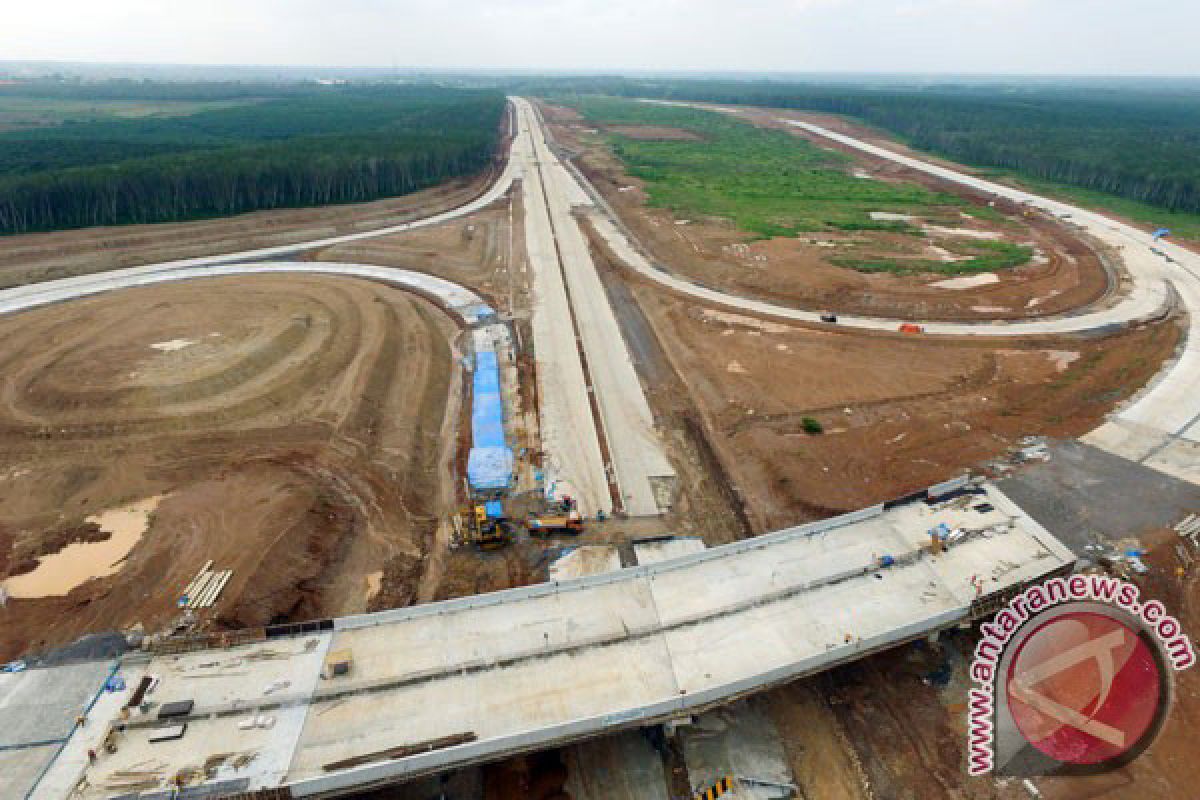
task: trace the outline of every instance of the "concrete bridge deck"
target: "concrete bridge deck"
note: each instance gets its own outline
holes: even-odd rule
[[[85,753],[106,732],[108,720],[96,717],[70,741],[33,796],[64,799],[83,778],[77,798],[106,798],[118,795],[122,772],[151,769],[165,781],[182,768],[197,767],[219,754],[235,754],[216,774],[232,791],[289,785],[294,796],[331,796],[678,716],[857,658],[968,619],[979,596],[1002,592],[1073,564],[1073,554],[991,485],[983,493],[932,506],[919,499],[886,510],[881,506],[726,546],[612,573],[333,621],[332,629],[230,649],[164,656],[123,666],[121,673],[131,687],[146,673],[159,678],[153,702],[195,701],[183,737],[153,744],[149,737],[163,722],[135,710],[113,753],[89,766]],[[940,523],[974,532],[938,556],[928,552],[928,529]],[[319,676],[328,653],[351,650],[354,665],[347,676],[324,679]],[[452,737],[461,743],[392,759],[378,753]],[[367,757],[361,766],[340,763]],[[236,754],[249,759],[234,769]]]

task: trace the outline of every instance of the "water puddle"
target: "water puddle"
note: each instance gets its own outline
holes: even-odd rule
[[[159,506],[163,496],[154,496],[124,507],[108,510],[86,518],[111,534],[107,540],[96,542],[79,542],[68,545],[57,553],[42,557],[36,570],[6,580],[4,586],[11,598],[37,598],[51,596],[62,596],[91,579],[111,575],[119,571],[125,558],[140,539],[148,527],[150,514]]]

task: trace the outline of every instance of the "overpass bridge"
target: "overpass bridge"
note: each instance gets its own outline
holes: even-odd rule
[[[566,581],[269,631],[250,642],[226,649],[129,657],[116,670],[129,688],[152,676],[154,708],[121,718],[122,693],[100,695],[85,727],[69,737],[31,796],[36,798],[160,797],[172,776],[209,765],[210,791],[245,792],[286,787],[293,797],[331,797],[693,713],[970,620],[1008,592],[1074,564],[1074,555],[991,484],[964,491],[956,482],[920,496],[657,563]],[[45,677],[34,671],[0,678],[0,724],[8,707],[28,709],[39,701],[21,688],[45,695]],[[948,550],[932,553],[928,531],[942,523],[955,532]],[[352,662],[348,674],[332,677],[326,662],[335,654]],[[178,717],[157,718],[163,703],[190,703]],[[89,764],[87,749],[100,751],[110,732],[116,750]],[[23,751],[0,749],[0,771]]]

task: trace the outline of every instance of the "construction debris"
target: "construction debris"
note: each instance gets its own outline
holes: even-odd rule
[[[187,724],[183,723],[153,730],[148,736],[149,743],[157,743],[177,740],[183,738],[187,730]]]
[[[388,749],[325,764],[322,770],[329,772],[341,770],[379,761],[405,758],[419,754],[468,743],[476,741],[478,737],[474,732],[461,733]]]
[[[353,663],[353,655],[351,649],[342,649],[329,654],[321,674],[322,678],[327,679],[331,679],[335,677],[341,677],[349,674]]]
[[[1129,579],[1132,572],[1142,576],[1151,571],[1142,559],[1146,551],[1140,548],[1135,540],[1129,540],[1123,547],[1119,542],[1115,545],[1098,543],[1087,545],[1084,549],[1097,564],[1124,579]]]
[[[1197,541],[1200,536],[1200,514],[1191,513],[1173,527],[1181,538],[1190,543],[1192,547],[1200,549],[1200,542]]]
[[[184,590],[179,599],[178,604],[181,608],[192,609],[201,609],[213,607],[232,575],[232,570],[212,571],[213,560],[209,560]]]
[[[275,717],[267,715],[257,715],[245,720],[238,722],[237,726],[239,730],[247,730],[258,729],[269,730],[273,728],[276,721]]]

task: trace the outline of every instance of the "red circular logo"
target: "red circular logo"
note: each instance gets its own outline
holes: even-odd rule
[[[1042,753],[1064,764],[1095,765],[1121,758],[1139,744],[1150,729],[1162,703],[1164,687],[1159,664],[1151,647],[1137,631],[1117,618],[1091,611],[1078,611],[1055,616],[1031,632],[1020,645],[1010,663],[1004,686],[1011,715],[1021,735]]]

